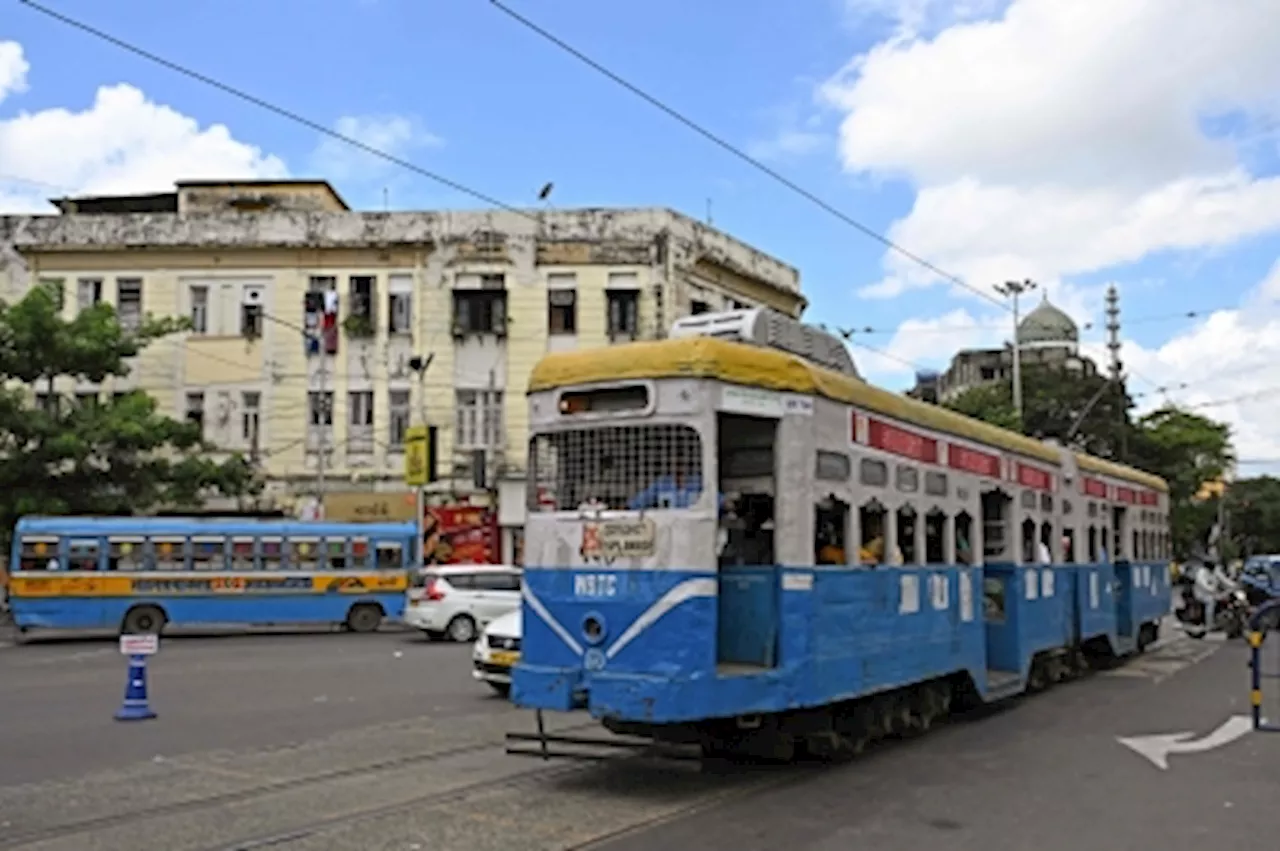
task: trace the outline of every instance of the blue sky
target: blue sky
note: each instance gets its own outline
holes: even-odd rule
[[[1080,320],[1097,320],[1105,285],[1120,286],[1134,390],[1186,382],[1175,398],[1197,405],[1269,389],[1261,362],[1273,337],[1265,281],[1280,251],[1275,120],[1280,64],[1255,32],[1280,22],[1267,10],[1233,23],[1205,4],[1172,23],[1158,0],[1078,4],[1069,15],[1047,0],[936,2],[932,0],[830,0],[782,5],[764,0],[717,4],[510,0],[512,7],[876,230],[987,291],[999,280],[1033,276]],[[911,383],[909,363],[939,367],[957,346],[994,343],[1008,314],[886,254],[880,245],[707,142],[533,34],[483,0],[189,0],[181,5],[147,0],[47,0],[50,7],[332,126],[342,126],[421,165],[512,204],[531,204],[543,182],[555,181],[554,206],[669,206],[714,224],[800,268],[813,321],[885,331],[862,338],[894,355],[886,360],[860,348],[855,355],[875,380],[896,388]],[[57,185],[77,190],[170,181],[193,162],[219,162],[226,145],[252,146],[225,160],[331,179],[355,206],[400,208],[477,207],[479,202],[384,164],[324,145],[314,132],[144,61],[10,0],[0,0],[0,41],[20,44],[26,84],[6,92],[0,69],[0,204],[22,208]],[[110,111],[94,98],[99,88],[119,83],[197,123],[116,141]],[[99,116],[75,126],[76,168],[64,167],[20,131],[35,117],[56,109]],[[1277,399],[1206,408],[1243,426],[1249,452],[1280,456],[1280,441],[1264,426]],[[1204,365],[1204,348],[1231,347],[1229,375],[1254,374],[1233,384]],[[1173,80],[1146,70],[1172,50],[1187,58]],[[234,141],[189,138],[223,124]],[[1216,310],[1210,319],[1175,319],[1171,313]]]

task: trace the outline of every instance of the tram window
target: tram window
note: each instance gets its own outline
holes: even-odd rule
[[[108,542],[108,570],[134,572],[145,569],[145,537],[136,537],[112,536]]]
[[[1010,516],[1012,497],[1000,491],[983,492],[980,498],[981,507],[983,545],[984,557],[989,561],[1012,561],[1016,551],[1010,545],[1009,539],[1012,525]]]
[[[1043,521],[1040,526],[1039,545],[1041,548],[1038,554],[1038,560],[1044,563],[1053,563],[1052,549],[1053,535],[1053,524],[1047,521]]]
[[[905,465],[898,465],[895,472],[896,480],[896,487],[899,491],[913,493],[919,490],[919,473],[915,468]]]
[[[1090,525],[1087,531],[1087,555],[1089,564],[1096,564],[1099,562],[1098,553],[1098,535],[1096,526]]]
[[[1105,526],[1100,529],[1099,536],[1099,554],[1100,558],[1103,563],[1111,563],[1114,557],[1114,553],[1111,553],[1108,545],[1109,535],[1109,529]]]
[[[200,536],[192,538],[192,565],[195,570],[206,571],[220,571],[226,569],[225,546],[225,541],[224,537]]]
[[[925,564],[945,564],[947,560],[945,550],[945,531],[948,518],[944,512],[938,509],[933,509],[926,514],[925,523]]]
[[[655,425],[585,428],[535,435],[530,444],[529,504],[535,510],[569,510],[594,503],[613,510],[692,507],[703,494],[702,443],[698,432],[688,425]],[[768,475],[773,476],[772,460],[768,461]]]
[[[885,563],[885,525],[887,512],[883,505],[873,499],[859,508],[860,548],[860,562],[865,565],[876,565]]]
[[[1053,511],[1053,497],[1048,494],[1040,494],[1040,510],[1047,513]]]
[[[1036,563],[1036,545],[1037,527],[1035,521],[1029,518],[1021,523],[1021,563],[1026,564]]]
[[[897,547],[901,557],[901,564],[915,564],[919,563],[918,553],[916,543],[916,534],[918,523],[918,517],[914,508],[909,505],[904,505],[896,511],[896,519]]]
[[[861,459],[860,464],[860,483],[867,486],[884,487],[888,481],[888,468],[886,463],[870,459]]]
[[[990,623],[1001,623],[1005,621],[1006,615],[1006,588],[1004,579],[1000,577],[985,577],[983,581],[984,605],[984,612],[985,620]]]
[[[1064,515],[1071,515],[1073,511],[1073,505],[1071,501],[1067,500],[1063,500],[1062,505],[1062,511]]]
[[[23,536],[21,544],[19,569],[23,571],[57,569],[58,565],[58,542],[56,538],[36,536]]]
[[[932,472],[926,472],[925,476],[924,485],[925,493],[931,496],[945,497],[948,492],[948,479],[946,473]]]
[[[71,570],[90,571],[98,571],[99,563],[100,544],[97,538],[74,538],[69,541],[68,550],[69,567]]]
[[[1133,530],[1131,535],[1132,545],[1132,550],[1130,557],[1133,559],[1141,560],[1145,558],[1145,548],[1140,544],[1141,536],[1138,530]]]
[[[327,538],[324,543],[327,555],[326,560],[326,564],[329,569],[338,570],[343,570],[347,568],[346,547],[346,539],[342,538]]]
[[[167,536],[151,538],[151,544],[157,570],[164,571],[184,570],[186,564],[185,557],[186,542],[184,538]]]
[[[1031,491],[1027,490],[1022,492],[1020,500],[1022,507],[1031,510],[1035,510],[1037,507],[1037,495]]]
[[[648,407],[649,401],[648,389],[643,385],[630,385],[622,387],[608,388],[586,391],[574,391],[561,393],[559,400],[559,410],[562,415],[570,416],[585,413],[614,413],[626,411],[641,411]]]
[[[819,480],[834,481],[847,481],[851,475],[851,462],[849,456],[843,453],[819,450],[816,454],[815,473],[815,478]]]
[[[848,526],[850,513],[848,504],[829,495],[815,506],[815,563],[821,565],[839,565],[847,563],[847,548]]]
[[[972,543],[973,521],[972,516],[966,511],[962,511],[954,517],[955,545],[955,557],[957,563],[965,565],[973,564],[973,548]]]
[[[254,539],[250,537],[238,536],[232,539],[231,569],[237,571],[249,571],[255,569]]]
[[[319,538],[309,537],[291,537],[288,542],[291,566],[298,570],[310,571],[320,569],[321,554]]]
[[[1096,502],[1090,501],[1088,504],[1087,513],[1089,517],[1096,517],[1098,512],[1098,506]]]
[[[261,562],[263,570],[283,570],[286,562],[284,542],[281,537],[270,536],[261,539]]]
[[[403,546],[400,542],[386,541],[379,541],[376,545],[376,568],[381,569],[398,569],[404,567],[404,555]]]
[[[1063,559],[1065,563],[1072,564],[1076,562],[1075,531],[1073,528],[1065,528],[1063,535]]]

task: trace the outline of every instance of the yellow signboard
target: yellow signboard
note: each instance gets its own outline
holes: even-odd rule
[[[405,438],[405,453],[404,482],[407,487],[420,487],[428,483],[428,474],[430,463],[429,429],[425,426],[414,426],[406,429]]]
[[[338,492],[326,493],[323,499],[324,517],[327,521],[348,523],[365,522],[414,522],[416,515],[415,494],[409,490],[392,492]]]

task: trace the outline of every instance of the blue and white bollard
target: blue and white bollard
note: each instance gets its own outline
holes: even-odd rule
[[[114,716],[117,721],[134,721],[154,719],[158,716],[149,706],[146,669],[147,657],[158,652],[158,635],[125,635],[120,638],[120,653],[129,656],[128,678],[122,705]]]

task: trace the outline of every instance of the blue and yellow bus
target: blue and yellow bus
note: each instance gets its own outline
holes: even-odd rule
[[[166,626],[240,625],[244,626],[340,623],[355,632],[372,632],[386,619],[397,620],[403,617],[405,593],[416,557],[416,527],[411,523],[358,524],[314,522],[138,517],[24,517],[15,525],[10,564],[9,599],[12,618],[22,633],[32,629],[118,629],[124,633],[157,633]]]

